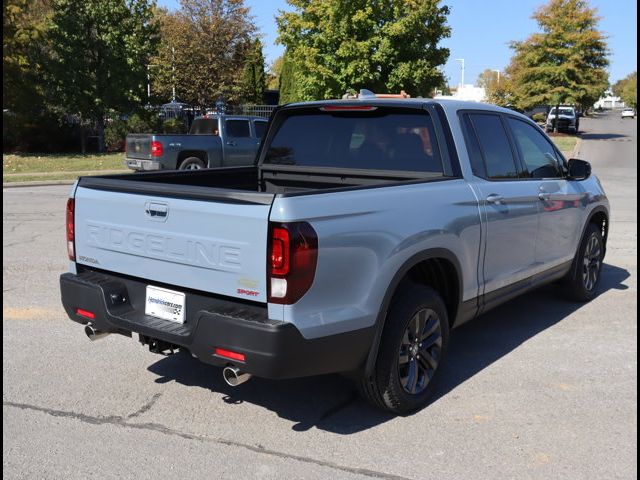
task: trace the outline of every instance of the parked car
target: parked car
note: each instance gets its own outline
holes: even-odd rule
[[[225,115],[206,115],[195,119],[188,134],[131,134],[126,137],[125,165],[134,170],[164,170],[168,169],[195,170],[205,168],[250,165],[255,161],[255,156],[268,123],[267,119],[260,117]]]
[[[579,126],[580,120],[575,107],[569,106],[560,106],[558,115],[556,115],[556,107],[552,108],[547,116],[546,129],[548,132],[554,129],[556,121],[556,116],[558,117],[557,121],[558,125],[558,131],[568,131],[575,134],[579,132]]]
[[[255,165],[207,170],[81,177],[72,188],[67,205],[67,244],[71,270],[60,277],[62,303],[70,319],[85,325],[85,332],[92,341],[110,334],[137,335],[152,352],[168,354],[182,348],[205,363],[221,367],[225,382],[234,387],[254,376],[279,379],[343,372],[351,374],[366,399],[379,408],[402,414],[425,406],[442,371],[452,329],[510,299],[557,280],[573,300],[589,301],[597,295],[609,227],[609,202],[587,161],[566,160],[537,124],[519,113],[489,105],[434,99],[380,99],[365,94],[357,99],[290,104],[276,110]]]
[[[621,113],[621,117],[622,119],[629,118],[635,118],[636,114],[635,110],[632,108],[624,108]]]

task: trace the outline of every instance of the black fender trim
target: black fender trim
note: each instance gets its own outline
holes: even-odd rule
[[[603,261],[606,255],[609,224],[609,212],[607,208],[603,205],[599,205],[593,209],[584,225],[577,245],[576,250],[570,271],[571,275],[575,276],[577,271],[578,265],[578,255],[582,241],[586,232],[588,225],[591,224],[593,219],[596,215],[601,213],[605,215],[607,223],[606,231],[607,235],[604,236],[603,241],[604,244]]]
[[[450,325],[458,324],[465,320],[460,316],[471,318],[475,316],[478,310],[477,298],[468,302],[462,302],[463,283],[460,264],[456,256],[449,250],[442,248],[435,248],[420,252],[409,258],[400,268],[396,273],[388,287],[384,296],[383,301],[374,325],[374,335],[370,350],[366,360],[364,372],[366,376],[370,376],[374,368],[388,310],[393,296],[406,274],[415,266],[425,260],[442,258],[452,263],[456,269],[458,280],[458,284],[459,298],[456,310],[457,314],[455,319],[449,319]]]

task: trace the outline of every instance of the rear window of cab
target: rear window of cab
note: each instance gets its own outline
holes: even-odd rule
[[[443,166],[431,116],[425,111],[380,109],[369,111],[310,112],[292,112],[281,122],[271,140],[264,160],[264,164],[336,168],[426,172],[443,174]]]

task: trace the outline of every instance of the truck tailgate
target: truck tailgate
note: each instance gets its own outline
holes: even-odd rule
[[[81,181],[75,195],[76,261],[80,264],[145,279],[151,284],[155,282],[185,288],[256,301],[266,302],[266,279],[268,221],[271,203],[267,197],[256,203],[225,200],[222,193],[219,199],[180,198],[152,195],[153,184],[149,184],[148,193],[128,193],[106,189],[83,187]]]
[[[126,137],[126,156],[130,158],[143,159],[151,159],[151,147],[152,135],[148,134],[128,134]]]

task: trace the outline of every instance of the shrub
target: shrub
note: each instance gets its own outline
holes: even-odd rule
[[[167,134],[177,134],[186,133],[186,129],[183,121],[179,119],[175,118],[164,120],[163,125],[163,132]]]
[[[118,151],[122,151],[124,147],[125,138],[128,132],[128,124],[123,120],[118,118],[109,122],[105,129],[105,144],[108,152]]]
[[[537,113],[532,116],[532,120],[538,123],[543,123],[546,121],[547,115],[544,113]]]
[[[42,152],[56,152],[77,150],[79,146],[80,130],[78,125],[71,123],[68,119],[52,113],[46,112],[31,114],[17,114],[10,112],[3,112],[3,151]]]
[[[143,109],[138,111],[130,116],[128,120],[128,127],[129,133],[157,133],[162,131],[162,120],[156,111]]]

